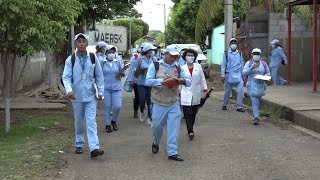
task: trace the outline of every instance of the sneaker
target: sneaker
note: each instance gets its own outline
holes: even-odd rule
[[[226,106],[222,106],[222,110],[227,110],[227,107]]]
[[[112,131],[111,125],[106,125],[106,131],[107,133],[111,133]]]
[[[174,154],[176,155],[168,156],[169,161],[170,160],[179,161],[184,161],[178,154]]]
[[[78,154],[83,154],[83,148],[81,147],[76,147],[75,153]]]
[[[191,142],[194,138],[194,133],[189,133],[189,138]]]
[[[159,150],[159,145],[155,145],[153,142],[152,147],[152,152],[153,154],[157,154]]]
[[[140,113],[140,121],[143,122],[145,121],[145,118],[143,117],[145,117],[144,114],[145,113]]]
[[[238,108],[237,111],[238,112],[244,112],[246,111],[242,108]]]
[[[111,121],[111,126],[112,124],[113,131],[117,131],[118,129],[117,125],[115,121]]]
[[[96,149],[92,151],[91,154],[91,158],[98,157],[98,156],[102,156],[104,153],[104,151],[99,149]]]
[[[145,121],[146,125],[151,125],[151,119],[149,118],[147,118],[146,123]]]
[[[253,123],[254,125],[258,125],[260,120],[258,119],[260,118],[254,118]]]

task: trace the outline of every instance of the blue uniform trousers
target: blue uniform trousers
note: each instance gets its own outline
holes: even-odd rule
[[[90,102],[72,102],[75,121],[75,134],[76,142],[75,140],[76,147],[83,147],[84,143],[84,123],[86,123],[87,136],[89,149],[90,149],[90,152],[96,149],[99,149],[99,141],[97,133],[96,114],[97,101],[92,101]]]
[[[237,109],[242,108],[243,102],[243,82],[241,79],[241,81],[237,86],[236,84],[237,90],[236,88],[237,96]],[[234,85],[230,84],[226,82],[226,86],[224,94],[223,106],[227,106],[228,102],[229,102],[230,94],[232,90],[232,87],[236,85]]]
[[[167,124],[167,150],[168,156],[172,156],[173,155],[178,154],[178,139],[179,135],[181,118],[181,114],[179,102],[177,102],[169,106],[163,106],[156,103],[153,103],[152,114],[152,122],[153,138],[153,142],[155,145],[159,145],[160,143],[163,132],[163,128],[166,122]]]
[[[273,84],[273,85],[277,86],[275,85],[283,85],[287,83],[287,81],[283,78],[280,76],[278,72],[281,65],[273,67],[271,67],[271,76]]]
[[[122,91],[120,90],[113,90],[105,89],[104,94],[103,107],[105,124],[107,125],[111,125],[111,120],[115,122],[116,122],[119,116],[121,110],[122,104]],[[112,120],[111,117],[111,110],[112,112]]]
[[[253,118],[259,118],[259,113],[260,103],[260,99],[262,99],[258,97],[254,97],[250,96],[250,100],[251,98],[252,106]],[[250,92],[251,86],[247,86],[247,91],[249,95],[250,95]]]

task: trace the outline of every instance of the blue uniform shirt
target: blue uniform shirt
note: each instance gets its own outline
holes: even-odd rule
[[[130,65],[128,75],[128,80],[131,81],[133,81],[136,85],[138,81],[138,78],[134,76],[134,73],[135,69],[134,65],[138,60],[139,62],[139,57],[142,55],[138,54],[140,55],[137,55],[137,59],[136,56],[133,55],[130,59]]]
[[[251,84],[251,79],[253,79],[253,77],[257,74],[266,75],[270,76],[270,71],[268,66],[265,62],[265,67],[262,62],[261,60],[260,63],[259,67],[256,68],[252,70],[250,70],[250,67],[254,65],[255,63],[254,61],[252,62],[249,61],[251,60],[247,61],[243,69],[243,75],[248,76],[247,85],[248,86],[252,85]]]
[[[149,68],[149,66],[153,64],[153,59],[151,56],[149,60],[147,60],[145,56],[142,56],[141,66],[139,63],[139,58],[132,64],[131,65],[134,70],[138,68]],[[147,74],[141,74],[137,79],[137,84],[140,85],[145,85],[146,75]]]
[[[124,67],[122,63],[117,63],[118,59],[117,61],[116,59],[111,62],[112,66],[110,66],[109,61],[105,61],[101,64],[103,64],[102,70],[103,68],[104,84],[105,84],[104,89],[113,90],[120,90],[122,89],[121,84],[121,79],[119,75],[119,70],[120,70]]]
[[[287,63],[287,58],[283,50],[279,45],[278,47],[277,47],[271,51],[270,61],[269,66],[272,67],[276,67],[281,65],[282,61],[282,59],[285,60],[286,65]]]
[[[67,96],[72,90],[75,95],[76,100],[71,100],[74,102],[88,102],[96,100],[94,93],[93,86],[94,81],[97,85],[99,95],[103,96],[104,92],[104,86],[103,75],[101,67],[98,58],[95,59],[95,63],[94,66],[91,62],[89,53],[87,52],[85,57],[82,57],[83,61],[83,67],[79,57],[76,50],[75,62],[74,67],[72,67],[71,56],[68,57],[65,63],[62,79],[64,84]],[[94,74],[95,71],[95,76]]]
[[[234,52],[233,52],[230,47],[227,52],[228,54],[228,60],[227,60],[225,55],[223,55],[223,58],[221,66],[221,77],[225,77],[225,74],[229,72],[231,70],[235,71],[233,72],[238,72],[238,71],[242,72],[243,70],[244,63],[243,60],[243,55],[237,50]]]
[[[95,54],[97,57],[99,61],[100,62],[104,61],[106,59],[106,55],[100,52],[99,52]]]

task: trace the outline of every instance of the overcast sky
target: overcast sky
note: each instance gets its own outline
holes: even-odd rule
[[[166,10],[166,19],[168,22],[168,16],[170,12],[171,7],[175,4],[170,0],[142,0],[135,6],[135,10],[136,8],[138,12],[142,14],[142,20],[144,20],[149,26],[149,30],[159,30],[163,32],[164,30],[164,5],[162,4],[165,4]],[[161,4],[162,5],[157,5],[157,4]]]

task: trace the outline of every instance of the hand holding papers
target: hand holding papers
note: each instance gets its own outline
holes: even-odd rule
[[[168,87],[168,88],[172,88],[178,86],[179,84],[179,80],[176,78],[167,78],[169,79],[165,79],[165,80],[161,82],[161,84]]]
[[[100,95],[99,97],[97,86],[96,83],[93,83],[93,88],[95,95],[95,96],[97,100],[104,99],[103,95],[100,99]]]
[[[269,81],[271,80],[271,76],[257,74],[253,77],[256,79],[264,80]]]

